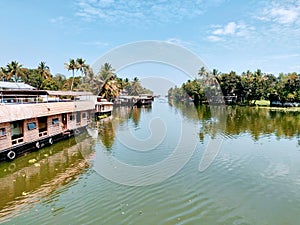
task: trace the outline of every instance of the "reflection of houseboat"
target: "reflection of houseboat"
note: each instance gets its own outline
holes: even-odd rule
[[[20,158],[13,162],[0,165],[0,194],[1,198],[0,205],[0,224],[4,223],[26,207],[40,199],[47,197],[58,188],[60,188],[83,173],[89,165],[89,160],[93,157],[94,153],[92,146],[94,144],[92,139],[83,134],[78,136],[76,140],[73,139],[62,141],[61,145],[51,146],[51,147]]]
[[[86,100],[79,100],[80,95],[89,95],[92,93],[68,92],[58,92],[38,90],[20,90],[4,90],[0,91],[0,158],[2,160],[5,158],[11,160],[17,156],[31,149],[38,149],[47,144],[51,145],[56,141],[65,137],[68,137],[81,132],[91,122],[91,118],[94,108],[94,102]],[[71,99],[67,99],[61,100],[56,98],[52,101],[47,101],[51,96],[58,96]]]
[[[100,97],[97,97],[97,99],[95,105],[95,115],[96,115],[98,119],[102,119],[111,116],[111,115],[113,108],[113,103],[108,101],[107,100]]]

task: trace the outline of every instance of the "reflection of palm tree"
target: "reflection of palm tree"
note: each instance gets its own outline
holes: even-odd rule
[[[103,144],[107,149],[108,150],[110,150],[114,142],[115,135],[113,127],[112,121],[108,120],[110,121],[100,121],[98,125],[98,129],[100,138]]]
[[[132,110],[132,119],[136,127],[139,125],[140,117],[140,108],[134,107]]]
[[[72,81],[70,90],[72,91],[74,82],[74,74],[75,70],[76,70],[78,69],[76,61],[74,59],[70,59],[69,63],[65,63],[65,66],[68,71],[72,70],[70,71],[72,71]]]

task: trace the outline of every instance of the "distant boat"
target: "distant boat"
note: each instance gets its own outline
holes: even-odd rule
[[[112,115],[111,114],[113,109],[113,103],[108,101],[106,100],[108,99],[101,98],[99,95],[95,103],[95,114],[98,120],[99,119],[103,119],[108,117]]]
[[[145,106],[152,106],[152,102],[154,99],[154,97],[152,96],[146,95],[142,95],[136,100],[138,101],[134,104],[138,107]]]

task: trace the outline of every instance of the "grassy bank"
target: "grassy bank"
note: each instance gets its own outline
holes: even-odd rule
[[[300,107],[270,107],[270,101],[268,100],[256,100],[255,102],[255,106],[257,106],[261,108],[264,108],[272,110],[281,111],[287,111],[296,112],[300,112]],[[253,101],[250,103],[254,105],[254,101]]]

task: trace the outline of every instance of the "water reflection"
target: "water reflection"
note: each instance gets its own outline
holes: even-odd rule
[[[136,129],[140,128],[139,127],[141,118],[141,114],[150,113],[152,109],[151,107],[144,107],[140,108],[134,107],[128,107],[124,106],[122,107],[118,107],[114,108],[112,115],[112,117],[99,121],[97,123],[98,134],[100,139],[102,143],[108,151],[110,151],[115,141],[115,134],[118,129],[118,127],[123,125],[126,123],[133,123],[133,127]]]
[[[0,194],[1,198],[0,205],[0,222],[4,222],[8,218],[19,213],[27,207],[30,207],[31,203],[37,202],[41,200],[41,198],[48,196],[59,187],[63,186],[75,179],[89,167],[89,162],[87,161],[93,154],[92,145],[94,144],[92,139],[83,134],[75,138],[59,142],[54,145],[36,152],[31,153],[25,156],[19,158],[9,163],[4,163],[0,165]]]
[[[196,107],[191,107],[191,105],[186,103],[175,103],[174,107],[180,109],[183,115],[188,118],[196,121],[199,120],[202,124],[199,134],[200,139],[202,142],[206,133],[213,136],[217,133],[221,133],[227,137],[233,137],[245,133],[250,134],[254,140],[258,140],[261,137],[273,134],[279,139],[282,138],[286,138],[299,137],[300,121],[300,113],[296,111],[280,110],[275,110],[267,108],[230,106],[211,106],[203,105]],[[225,120],[221,119],[225,124],[217,126],[220,121],[218,119],[225,115]],[[213,107],[217,107],[218,108],[213,111],[218,113],[212,118],[211,112]]]
[[[97,125],[98,131],[99,136],[102,143],[106,148],[108,150],[110,150],[114,142],[115,136],[115,131],[113,125],[113,123],[111,119],[107,119],[109,120],[105,120],[99,121]]]

